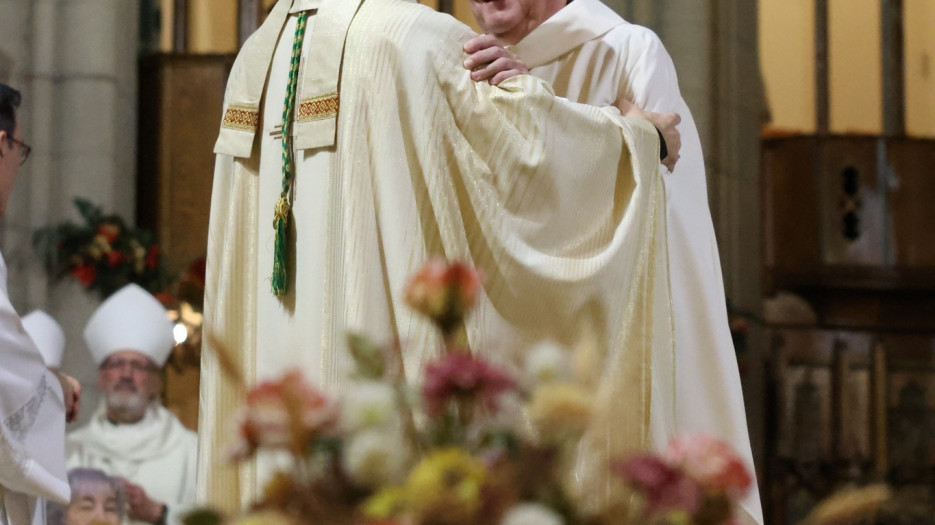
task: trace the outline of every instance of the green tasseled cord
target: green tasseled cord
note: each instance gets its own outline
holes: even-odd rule
[[[276,232],[272,281],[272,291],[274,295],[282,295],[286,293],[288,280],[287,269],[287,233],[291,209],[290,200],[290,193],[294,172],[294,166],[292,154],[292,123],[294,112],[299,65],[301,57],[302,45],[307,24],[307,11],[299,14],[295,32],[290,63],[289,78],[282,116],[282,184],[281,195],[275,206],[273,225]]]

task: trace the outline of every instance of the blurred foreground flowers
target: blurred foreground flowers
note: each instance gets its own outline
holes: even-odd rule
[[[611,517],[583,515],[566,490],[570,461],[592,417],[593,392],[571,379],[571,357],[566,350],[550,343],[533,348],[517,371],[465,352],[455,335],[473,304],[483,281],[481,274],[464,264],[430,261],[410,282],[405,295],[408,305],[434,322],[445,341],[440,357],[426,365],[421,387],[405,383],[399,352],[384,348],[355,333],[348,336],[349,350],[355,364],[351,385],[340,399],[309,384],[298,370],[289,371],[277,380],[265,382],[250,390],[236,422],[238,426],[229,456],[235,461],[247,461],[263,450],[289,454],[292,467],[272,477],[259,501],[243,516],[226,518],[202,509],[186,519],[188,525],[215,525],[219,523],[294,525],[544,525],[663,524],[734,525],[736,500],[747,490],[753,490],[753,478],[727,444],[706,436],[682,436],[660,453],[643,453],[619,459],[606,466],[633,491],[631,508]],[[866,498],[833,501],[810,524],[850,523],[840,517],[867,513]]]

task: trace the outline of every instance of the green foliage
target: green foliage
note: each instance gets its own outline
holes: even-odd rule
[[[216,511],[209,509],[199,509],[186,514],[182,519],[182,523],[185,525],[221,525],[223,522],[221,515]]]
[[[347,336],[350,353],[356,365],[356,370],[359,377],[366,379],[373,379],[377,380],[382,379],[386,371],[386,361],[381,349],[366,336],[356,333],[348,333]]]

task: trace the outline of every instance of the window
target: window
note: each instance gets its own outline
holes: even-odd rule
[[[920,137],[935,137],[935,33],[931,29],[935,14],[935,3],[931,0],[759,0],[759,44],[762,69],[771,118],[767,133],[796,133],[811,134],[823,131],[838,134],[884,134],[887,111],[901,112],[899,122],[904,118],[906,135]],[[895,55],[887,55],[884,51],[887,47],[883,30],[884,9],[902,4],[902,11],[895,14],[897,46]],[[885,85],[884,71],[891,71],[890,64],[903,75],[889,88]],[[901,96],[887,97],[883,92],[888,89],[902,89]]]

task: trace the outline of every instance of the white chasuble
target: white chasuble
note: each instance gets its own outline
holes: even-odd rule
[[[596,419],[582,443],[575,471],[581,504],[600,512],[625,495],[606,467],[609,458],[647,447],[653,346],[670,344],[671,329],[655,330],[670,323],[665,254],[665,201],[656,130],[645,121],[622,118],[615,109],[586,106],[555,97],[548,84],[526,75],[495,86],[470,81],[461,47],[474,33],[451,17],[406,0],[325,0],[309,13],[296,99],[295,146],[296,171],[292,195],[287,293],[277,298],[270,290],[274,239],[273,210],[281,190],[281,140],[275,133],[281,117],[297,5],[281,0],[262,26],[246,43],[232,69],[218,143],[209,238],[204,330],[208,335],[202,366],[199,474],[201,497],[222,508],[237,509],[254,499],[264,474],[251,464],[235,468],[223,464],[223,449],[243,393],[225,377],[212,351],[214,341],[227,348],[250,384],[296,366],[333,393],[346,388],[350,364],[344,337],[349,329],[401,346],[408,379],[418,381],[427,360],[436,357],[440,342],[431,326],[408,309],[402,298],[407,279],[430,257],[461,259],[484,270],[486,278],[477,308],[466,323],[470,349],[511,367],[538,341],[553,340],[572,348],[589,347],[591,362],[582,372],[597,390]]]
[[[132,424],[113,424],[106,418],[106,405],[101,403],[87,424],[69,433],[67,437],[67,460],[69,468],[91,468],[100,470],[109,475],[122,477],[142,487],[149,498],[167,505],[168,511],[167,524],[177,525],[195,500],[196,477],[197,436],[183,425],[174,414],[165,408],[155,404],[149,407],[139,422]]]
[[[729,442],[753,474],[754,468],[737,362],[729,329],[722,275],[713,225],[708,204],[704,162],[699,136],[689,109],[681,96],[674,66],[660,39],[649,29],[626,22],[599,0],[575,0],[543,23],[511,49],[530,67],[530,73],[551,83],[556,93],[573,101],[603,106],[625,98],[650,111],[679,113],[682,150],[673,174],[665,174],[667,239],[675,341],[675,370],[663,369],[674,360],[655,358],[654,379],[673,377],[674,400],[663,385],[653,392],[652,433],[657,446],[663,446],[675,435],[705,433]],[[755,523],[763,523],[759,494],[754,487],[740,503]]]
[[[7,278],[5,262],[0,254],[0,525],[45,525],[45,499],[66,505],[70,498],[64,457],[65,407],[61,386],[57,378],[47,369],[39,351],[22,326],[19,316],[10,303],[7,294]]]

